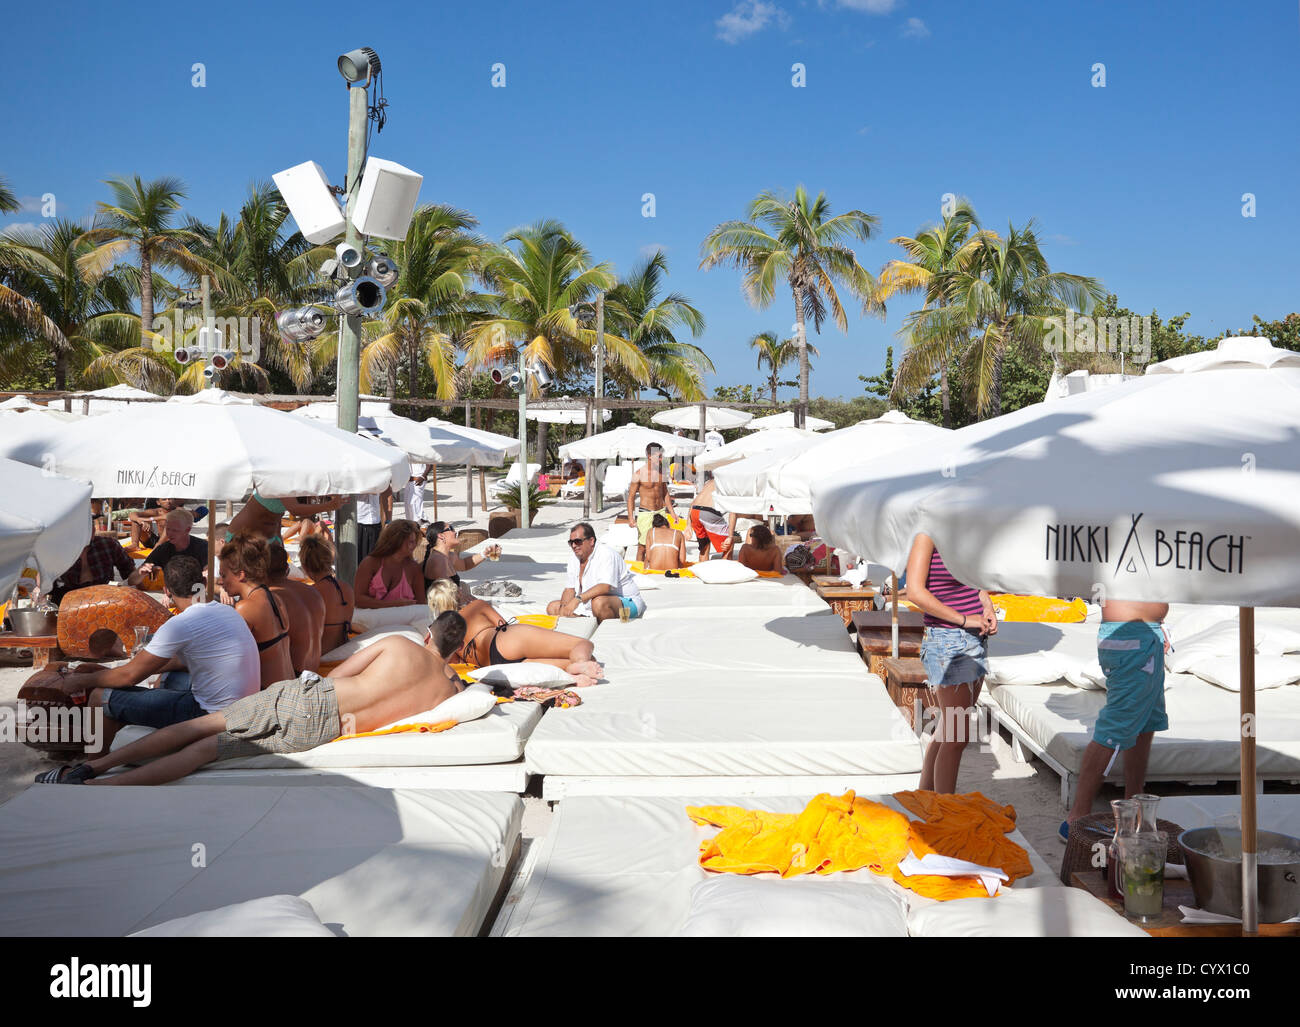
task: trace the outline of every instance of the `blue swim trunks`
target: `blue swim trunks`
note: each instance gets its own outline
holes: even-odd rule
[[[639,597],[633,598],[623,596],[619,596],[620,602],[623,607],[629,611],[628,620],[634,620],[641,616],[644,612],[646,607],[643,599]]]
[[[1102,622],[1098,632],[1098,659],[1107,682],[1107,698],[1094,726],[1093,739],[1100,745],[1120,751],[1132,748],[1141,734],[1169,729],[1164,700],[1164,638],[1160,624],[1145,622]]]

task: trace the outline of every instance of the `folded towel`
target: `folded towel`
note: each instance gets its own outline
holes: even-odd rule
[[[1182,923],[1207,925],[1214,924],[1236,924],[1241,923],[1241,918],[1232,916],[1214,913],[1196,908],[1179,905],[1179,909],[1182,914]],[[1300,922],[1300,916],[1289,918],[1285,923],[1295,923]]]
[[[1002,882],[1008,881],[1008,874],[997,868],[984,866],[964,860],[933,853],[929,853],[919,859],[911,851],[899,862],[898,871],[905,876],[928,875],[947,877],[978,877],[991,897],[997,895]]]

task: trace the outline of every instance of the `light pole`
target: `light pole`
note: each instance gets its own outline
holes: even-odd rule
[[[597,295],[594,303],[588,302],[574,304],[569,308],[572,316],[583,325],[591,325],[594,320],[596,335],[594,401],[592,434],[598,433],[603,425],[602,416],[602,406],[604,387],[604,309],[605,293],[602,289]],[[584,518],[590,516],[593,495],[599,487],[594,471],[594,459],[587,471],[584,492]],[[602,497],[596,494],[598,506],[603,504]]]
[[[530,476],[528,472],[526,410],[527,404],[528,375],[525,351],[521,345],[519,356],[519,378],[518,437],[520,445],[520,467],[521,471],[520,492],[520,529],[526,529],[529,525],[529,496]]]

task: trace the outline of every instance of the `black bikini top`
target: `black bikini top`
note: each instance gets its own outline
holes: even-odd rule
[[[334,575],[330,575],[321,580],[329,581],[335,589],[341,604],[346,606],[347,602],[344,597],[341,587]],[[340,622],[324,622],[324,626],[343,626],[346,634],[351,632],[351,626],[350,619]]]
[[[256,586],[266,592],[277,623],[282,629],[281,633],[270,639],[263,642],[256,643],[259,652],[264,652],[288,637],[289,633],[280,615],[269,587],[265,585]]]

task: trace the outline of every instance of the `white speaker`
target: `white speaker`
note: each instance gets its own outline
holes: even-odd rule
[[[345,224],[344,214],[331,189],[322,167],[312,160],[272,175],[273,179],[305,239],[314,244],[326,243],[344,230]]]
[[[357,228],[363,235],[389,239],[404,240],[418,199],[423,176],[393,161],[372,157],[367,160],[359,191],[353,221]]]

